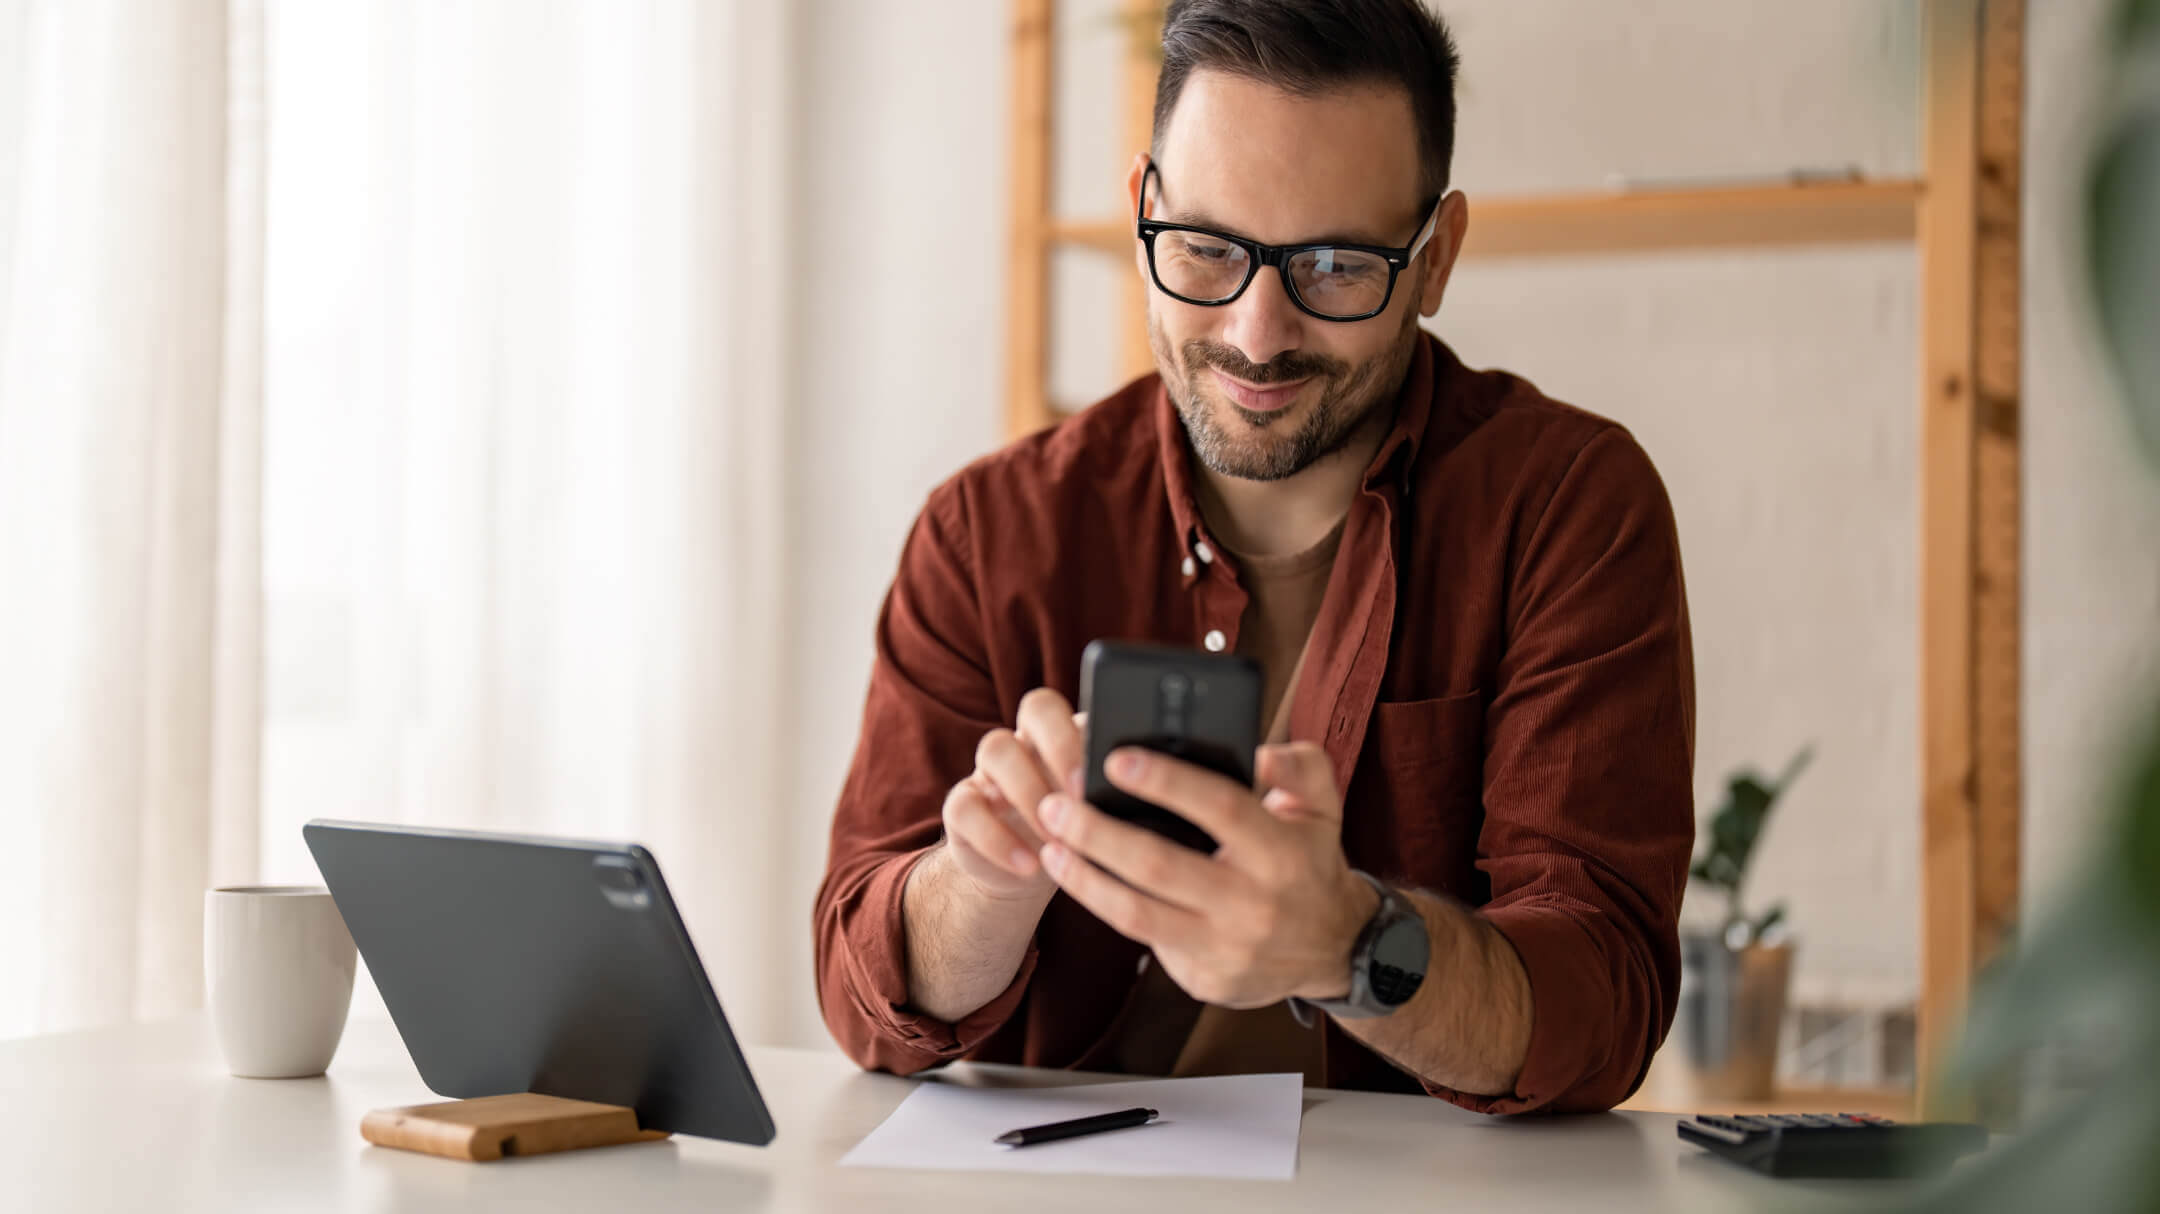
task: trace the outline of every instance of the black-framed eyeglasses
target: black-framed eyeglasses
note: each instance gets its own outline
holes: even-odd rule
[[[1149,177],[1161,180],[1158,168],[1150,161],[1142,174],[1141,213],[1135,231],[1146,247],[1150,272],[1157,287],[1175,299],[1199,306],[1223,306],[1241,296],[1262,266],[1276,267],[1287,295],[1300,310],[1321,320],[1346,322],[1368,319],[1387,309],[1398,276],[1418,255],[1436,232],[1440,200],[1435,199],[1414,242],[1401,248],[1335,243],[1271,246],[1203,227],[1154,220],[1146,217]]]

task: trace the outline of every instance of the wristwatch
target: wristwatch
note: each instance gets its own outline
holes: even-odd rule
[[[1351,988],[1346,997],[1338,1000],[1307,1000],[1292,996],[1287,1001],[1299,1024],[1310,1027],[1314,1022],[1313,1008],[1340,1019],[1366,1019],[1386,1016],[1410,1001],[1425,977],[1430,957],[1430,943],[1424,918],[1408,900],[1362,870],[1352,872],[1371,885],[1381,899],[1378,908],[1357,937],[1350,959]]]

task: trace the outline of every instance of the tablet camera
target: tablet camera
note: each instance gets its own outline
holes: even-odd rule
[[[613,906],[623,909],[643,909],[650,905],[651,897],[650,891],[641,873],[620,857],[602,856],[594,859],[595,876],[603,894]]]

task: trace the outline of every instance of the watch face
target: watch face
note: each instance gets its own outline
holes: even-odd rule
[[[1429,942],[1423,920],[1414,913],[1397,919],[1386,926],[1375,941],[1368,970],[1371,991],[1378,1002],[1390,1008],[1401,1006],[1412,997],[1423,981],[1429,960]]]

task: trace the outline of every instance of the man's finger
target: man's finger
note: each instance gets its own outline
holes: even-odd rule
[[[1017,734],[1036,751],[1052,789],[1069,791],[1070,773],[1084,763],[1084,739],[1069,702],[1053,689],[1037,688],[1022,698],[1017,715]]]
[[[1008,827],[1028,850],[1031,855],[1040,848],[1043,839],[1034,820],[1023,814],[1007,800],[991,779],[979,772],[968,777],[963,784],[979,793],[984,802],[998,819]]]
[[[1055,795],[1045,799],[1040,815],[1048,837],[1155,898],[1176,906],[1203,912],[1225,900],[1224,883],[1233,879],[1233,870],[1214,863],[1200,853],[1142,827],[1123,822],[1071,796]]]
[[[1256,783],[1268,792],[1262,803],[1278,814],[1307,814],[1339,819],[1342,812],[1341,797],[1336,787],[1332,762],[1323,748],[1314,742],[1265,745],[1257,750],[1255,767]]]
[[[1045,869],[1065,893],[1121,935],[1152,948],[1186,949],[1197,938],[1202,926],[1193,912],[1156,899],[1116,879],[1060,843],[1045,844],[1040,857]]]
[[[1000,729],[986,734],[978,746],[976,757],[977,771],[992,782],[1001,796],[1039,833],[1034,817],[1035,810],[1042,798],[1054,789],[1033,747],[1014,732]]]
[[[1033,877],[1037,870],[1039,845],[1035,843],[1032,833],[1005,819],[992,799],[971,781],[964,781],[952,790],[944,810],[945,825],[949,835],[988,862],[1018,877]]]
[[[1208,833],[1223,847],[1251,841],[1277,825],[1268,815],[1256,813],[1252,791],[1233,780],[1205,768],[1165,755],[1129,745],[1111,752],[1106,761],[1106,773],[1113,786],[1179,815]]]

